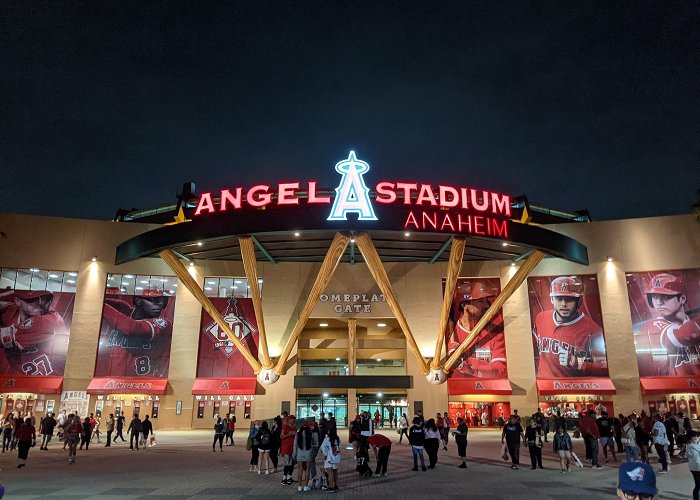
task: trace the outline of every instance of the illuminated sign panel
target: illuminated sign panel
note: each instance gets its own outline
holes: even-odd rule
[[[260,184],[246,188],[238,187],[223,189],[218,193],[204,192],[200,198],[193,216],[231,212],[248,208],[263,209],[269,207],[292,207],[304,204],[325,205],[331,206],[326,221],[348,221],[348,214],[355,214],[357,222],[368,222],[380,220],[382,205],[407,209],[402,230],[475,234],[508,239],[508,219],[511,215],[511,203],[509,195],[471,188],[396,181],[380,181],[374,187],[374,200],[370,196],[370,190],[365,182],[365,176],[370,170],[369,164],[357,158],[355,151],[350,151],[348,158],[336,163],[335,170],[342,176],[335,190],[335,197],[318,195],[317,181],[280,183],[276,185]]]

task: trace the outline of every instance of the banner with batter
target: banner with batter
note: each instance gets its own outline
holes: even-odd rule
[[[637,359],[641,377],[678,376],[700,376],[700,269],[629,273],[626,277]]]
[[[500,278],[461,278],[457,280],[446,336],[446,344],[450,355],[466,338],[500,292]],[[497,315],[491,320],[476,338],[472,341],[462,357],[449,376],[453,378],[502,378],[507,379],[507,363],[505,343],[503,314],[500,310]]]
[[[596,275],[575,275],[571,276],[534,277],[528,278],[528,291],[534,353],[537,378],[550,379],[590,377],[608,377],[607,355],[604,335],[598,283]]]
[[[2,354],[0,354],[0,375],[47,377],[63,376],[65,367],[75,296],[73,292],[56,292],[37,290],[15,290],[10,289],[0,292],[0,340],[2,344]]]
[[[205,310],[203,310],[201,319],[197,377],[255,377],[253,370],[240,352],[233,344]],[[226,298],[210,297],[212,304],[216,307],[235,335],[251,352],[257,359],[258,331],[251,298]]]
[[[160,378],[168,375],[171,342],[173,326],[175,296],[159,290],[146,290],[140,295],[122,295],[117,288],[108,287],[105,296],[102,315],[102,323],[95,372],[95,377],[139,377]]]

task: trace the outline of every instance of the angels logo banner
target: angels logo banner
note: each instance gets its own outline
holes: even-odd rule
[[[608,377],[607,357],[597,277],[593,275],[571,275],[567,276],[533,277],[528,278],[528,291],[534,353],[537,378],[550,379],[589,377]]]
[[[700,269],[627,273],[626,277],[636,353],[641,377],[678,376],[700,376]]]
[[[0,340],[2,344],[2,352],[0,356],[0,375],[27,376],[39,377],[60,376],[64,374],[75,296],[73,292],[55,292],[40,290],[19,290],[7,289],[0,292]]]
[[[95,372],[95,377],[147,377],[152,378],[167,377],[168,373],[173,323],[175,297],[161,291],[147,290],[143,295],[121,295],[119,289],[108,288],[105,296],[102,315],[102,321]]]
[[[450,320],[445,334],[448,353],[453,352],[466,338],[500,292],[500,278],[459,278],[457,282],[450,314]],[[482,331],[471,343],[460,360],[450,374],[450,378],[502,378],[507,379],[507,364],[504,331],[503,313],[499,311],[497,315],[490,321]]]
[[[207,312],[203,310],[200,331],[197,377],[255,377],[252,369],[235,346]],[[225,298],[211,297],[210,300],[220,313],[238,339],[257,357],[258,341],[258,331],[254,313],[252,299],[244,298]]]

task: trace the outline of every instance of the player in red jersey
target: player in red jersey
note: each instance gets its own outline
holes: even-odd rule
[[[550,295],[553,309],[540,312],[536,317],[533,332],[533,339],[537,377],[542,378],[577,377],[584,376],[608,376],[605,344],[602,329],[581,310],[584,287],[580,279],[574,275],[570,277],[558,277],[552,281]]]
[[[662,273],[653,277],[646,293],[647,302],[655,317],[643,323],[635,336],[635,344],[639,359],[640,375],[645,376],[695,376],[700,374],[700,324],[697,317],[686,312],[687,296],[683,280],[669,273]]]
[[[472,377],[488,377],[503,378],[507,376],[505,343],[503,323],[503,316],[499,313],[492,319],[475,339],[469,345],[455,370],[465,376]],[[455,325],[453,339],[448,345],[448,353],[453,352],[467,337],[478,321],[491,305],[491,298],[496,294],[487,289],[481,282],[474,282],[468,297],[459,304],[460,317]]]
[[[172,322],[162,316],[170,298],[159,291],[148,290],[141,296],[134,296],[132,306],[121,299],[106,297],[103,312],[103,325],[100,337],[100,350],[94,376],[112,376],[123,377],[138,376],[161,377],[167,376],[172,329]]]
[[[13,302],[0,301],[0,337],[5,361],[0,363],[0,372],[4,374],[43,376],[63,374],[67,350],[68,338],[63,318],[52,308],[53,292],[42,290],[15,290],[6,292],[14,298]]]

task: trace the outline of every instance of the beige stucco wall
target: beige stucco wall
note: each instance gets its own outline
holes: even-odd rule
[[[611,377],[618,390],[613,399],[616,411],[638,410],[642,406],[624,273],[700,267],[700,228],[691,215],[551,226],[553,230],[572,236],[588,246],[590,266],[583,266],[556,259],[546,259],[534,270],[533,275],[596,274],[599,284]],[[161,260],[150,258],[119,266],[113,265],[116,246],[123,241],[155,226],[5,214],[0,214],[0,266],[14,268],[32,267],[80,272],[63,390],[84,390],[93,375],[105,282],[107,273],[173,274]],[[168,393],[162,397],[158,425],[162,427],[185,428],[211,425],[207,419],[197,419],[191,389],[196,373],[196,355],[201,307],[183,285],[179,285],[176,301]],[[386,269],[412,332],[424,356],[431,357],[434,353],[442,296],[442,279],[446,273],[446,263],[421,264],[388,263]],[[258,273],[264,281],[263,296],[265,323],[271,355],[280,355],[313,283],[319,264],[277,264],[258,262]],[[524,283],[504,306],[504,312],[509,375],[514,391],[509,400],[523,415],[534,411],[537,404],[527,291]],[[409,402],[422,401],[427,415],[446,410],[448,399],[446,385],[436,387],[427,383],[411,351],[406,349],[406,371],[413,381],[408,393]],[[297,372],[294,365],[277,384],[263,388],[259,386],[253,406],[253,418],[273,416],[279,412],[281,401],[294,401],[293,375]],[[380,293],[364,264],[341,264],[327,288],[329,292]],[[462,277],[500,277],[503,287],[515,270],[508,262],[464,263],[460,273]],[[200,261],[190,270],[200,286],[206,276],[245,276],[240,262]],[[376,303],[371,314],[361,314],[356,317],[386,318],[392,316],[387,303]],[[328,304],[317,304],[311,319],[350,316],[334,313]],[[175,415],[176,401],[183,401],[182,416]],[[94,396],[89,405],[94,408]]]

